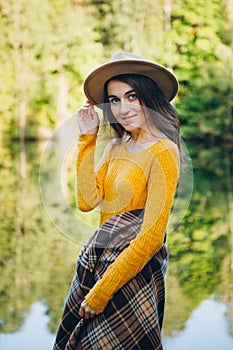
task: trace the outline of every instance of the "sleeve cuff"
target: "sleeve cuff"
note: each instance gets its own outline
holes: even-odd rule
[[[96,287],[92,288],[86,296],[85,299],[88,305],[93,308],[93,309],[99,313],[102,313],[107,305],[109,300],[110,300],[109,296],[108,296],[104,294],[98,295],[98,298],[94,289]]]
[[[93,141],[91,140],[96,140],[97,136],[96,134],[80,134],[78,137],[78,141],[82,142]]]

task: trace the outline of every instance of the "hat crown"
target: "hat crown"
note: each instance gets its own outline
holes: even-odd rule
[[[111,61],[126,60],[140,60],[147,61],[146,59],[138,55],[131,53],[122,51],[117,53],[112,56]]]

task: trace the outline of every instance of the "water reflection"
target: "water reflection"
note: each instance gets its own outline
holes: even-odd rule
[[[24,350],[29,349],[38,350],[47,349],[51,348],[54,340],[54,336],[48,331],[47,325],[49,318],[45,313],[46,309],[45,305],[39,302],[35,302],[31,307],[27,315],[25,322],[19,331],[15,333],[11,334],[0,334],[0,342],[1,350],[5,350],[24,349]]]
[[[65,296],[74,272],[76,258],[80,246],[61,234],[50,221],[41,202],[38,180],[38,174],[42,147],[38,144],[26,144],[25,149],[15,144],[1,145],[0,160],[1,180],[0,184],[1,196],[1,209],[0,232],[1,256],[0,269],[1,273],[0,302],[1,311],[0,320],[0,349],[10,350],[11,343],[20,350],[31,349],[36,344],[42,349],[49,349],[60,318]],[[213,149],[201,151],[196,148],[193,151],[195,181],[192,202],[180,226],[169,234],[168,241],[170,256],[170,261],[167,279],[167,302],[164,329],[165,350],[179,350],[190,348],[193,343],[196,349],[216,349],[221,347],[225,350],[232,349],[233,329],[233,290],[232,219],[232,153],[228,150]],[[68,181],[69,193],[73,193],[74,182],[72,158],[68,169]],[[88,218],[89,222],[94,223],[96,219],[92,214]],[[74,199],[71,195],[70,202],[74,208]],[[210,342],[215,339],[214,345]]]
[[[165,350],[204,350],[208,349],[215,350],[223,349],[228,350],[233,349],[233,338],[229,334],[227,321],[225,317],[225,313],[227,309],[227,305],[211,300],[204,300],[198,308],[194,311],[189,319],[186,323],[184,331],[174,333],[172,337],[164,339],[164,346]]]

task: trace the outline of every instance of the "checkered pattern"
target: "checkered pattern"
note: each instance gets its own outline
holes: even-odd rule
[[[82,320],[78,314],[80,305],[85,296],[95,283],[101,278],[108,267],[120,253],[138,233],[143,219],[143,210],[136,210],[117,215],[108,220],[100,229],[96,230],[94,234],[83,247],[79,255],[77,265],[77,271],[72,282],[69,294],[67,298],[61,323],[57,335],[53,350],[75,350],[79,340],[84,350],[134,350],[138,349],[145,350],[162,350],[161,335],[165,298],[165,290],[164,279],[167,267],[168,253],[164,243],[160,250],[146,265],[143,270],[118,291],[114,295],[103,312],[90,320]]]

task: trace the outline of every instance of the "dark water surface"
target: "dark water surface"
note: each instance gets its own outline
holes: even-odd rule
[[[44,162],[50,170],[46,172],[44,168],[40,168],[41,157],[44,152],[44,145],[35,143],[25,145],[11,144],[1,144],[0,160],[1,180],[0,184],[1,190],[0,244],[1,254],[0,268],[1,272],[0,293],[0,350],[50,349],[62,310],[64,300],[75,269],[76,258],[82,244],[96,225],[98,215],[96,211],[88,215],[79,213],[75,208],[74,181],[75,151],[71,150],[62,163],[59,173],[60,184],[56,183],[56,165],[62,156],[58,146],[57,154],[47,152]],[[167,300],[163,336],[165,350],[208,350],[233,350],[233,230],[232,221],[233,209],[232,186],[232,154],[228,148],[219,148],[207,149],[195,146],[190,153],[193,159],[194,171],[194,188],[191,202],[179,227],[168,233],[168,244],[170,255],[169,270],[167,276]],[[70,219],[71,215],[78,217],[74,222]],[[39,174],[41,178],[42,185],[39,187]],[[60,199],[60,192],[64,193]]]

